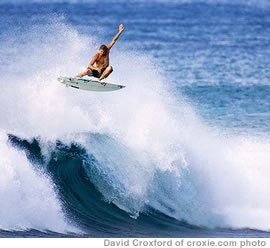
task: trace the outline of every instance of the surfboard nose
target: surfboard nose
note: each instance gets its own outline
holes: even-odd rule
[[[56,79],[61,83],[65,82],[64,81],[64,78],[63,77],[60,77]]]

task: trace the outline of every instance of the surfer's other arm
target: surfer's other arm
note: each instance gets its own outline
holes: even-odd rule
[[[97,69],[99,68],[93,66],[98,58],[98,52],[92,59],[89,63],[88,68],[92,69],[93,70],[98,70],[98,71],[101,69]]]
[[[93,74],[93,70],[98,71],[96,72],[101,73],[101,69],[94,66],[93,66],[96,62],[98,58],[98,52],[92,59],[89,64],[87,70],[82,72],[75,76],[79,78],[80,78],[87,75],[90,76],[94,75]]]
[[[123,31],[124,29],[123,24],[120,24],[119,27],[119,31],[107,47],[108,49],[112,49],[111,48],[115,43]]]

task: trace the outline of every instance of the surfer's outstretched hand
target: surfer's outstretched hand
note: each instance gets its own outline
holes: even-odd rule
[[[124,29],[123,24],[120,24],[119,27],[119,32],[123,32]]]

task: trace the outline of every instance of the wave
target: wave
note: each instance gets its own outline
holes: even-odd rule
[[[200,228],[173,219],[150,207],[146,209],[139,219],[134,216],[130,218],[132,210],[136,208],[129,204],[124,211],[122,208],[125,204],[122,199],[122,207],[118,208],[121,197],[129,201],[124,188],[112,175],[112,173],[106,174],[106,167],[104,171],[101,162],[96,159],[92,154],[88,154],[85,149],[78,144],[74,144],[66,145],[60,141],[57,141],[48,159],[48,153],[45,158],[41,152],[40,139],[34,139],[30,141],[24,140],[9,134],[9,142],[14,146],[25,151],[29,160],[39,165],[37,170],[46,170],[48,175],[50,176],[57,187],[58,196],[64,204],[63,209],[66,215],[84,231],[96,237],[105,236],[151,236],[154,232],[156,236],[171,236],[170,232],[160,230],[161,226],[166,227],[184,234],[184,233],[193,228],[199,234]],[[96,134],[91,134],[93,140],[106,140],[109,138]],[[125,211],[129,206],[129,212]]]
[[[8,229],[16,229],[20,219],[21,227],[65,231],[69,226],[68,219],[73,225],[86,226],[94,235],[98,233],[123,232],[128,235],[126,227],[135,228],[132,235],[146,235],[154,230],[157,236],[160,232],[158,225],[171,226],[170,231],[197,230],[201,227],[214,228],[255,228],[263,230],[269,230],[270,217],[269,184],[270,140],[254,137],[241,137],[225,134],[215,127],[208,127],[196,114],[191,105],[183,99],[180,93],[172,93],[161,73],[147,56],[116,48],[113,55],[115,71],[110,78],[111,83],[123,83],[128,86],[122,91],[105,94],[92,93],[63,88],[55,79],[60,75],[74,75],[83,69],[83,65],[88,63],[88,51],[93,52],[99,47],[95,37],[85,37],[60,21],[53,19],[51,24],[40,27],[34,27],[17,40],[11,37],[10,42],[2,43],[5,50],[1,52],[7,64],[0,69],[2,89],[0,93],[0,106],[1,114],[0,127],[4,134],[8,133],[11,146],[21,147],[26,153],[28,157],[8,146],[6,135],[1,141],[1,153],[6,154],[16,175],[22,169],[29,171],[20,177],[23,183],[18,188],[16,176],[12,177],[7,185],[14,185],[14,199],[20,199],[21,195],[26,195],[30,199],[29,206],[25,205],[0,220],[0,227]],[[2,188],[2,195],[10,194],[10,188]],[[43,209],[39,215],[33,216],[33,209]],[[54,218],[49,218],[48,209],[53,212]],[[31,189],[40,182],[41,189]],[[2,197],[1,204],[5,204],[6,198]],[[34,178],[26,183],[25,178]],[[115,227],[116,220],[122,223]],[[48,199],[47,206],[43,199]],[[29,41],[22,43],[20,39]],[[9,175],[9,169],[4,173]],[[13,106],[7,110],[7,106]]]
[[[238,235],[236,231],[232,234],[232,230],[224,228],[218,228],[214,232],[207,228],[189,224],[184,220],[178,220],[169,216],[175,211],[169,206],[168,197],[163,196],[164,187],[159,185],[159,193],[162,194],[159,204],[154,206],[151,201],[144,202],[142,207],[142,203],[138,198],[128,191],[126,186],[118,180],[112,169],[94,156],[95,152],[89,154],[86,149],[77,143],[73,143],[66,145],[59,140],[54,144],[50,143],[51,153],[44,156],[40,145],[43,143],[39,138],[30,141],[24,140],[9,134],[9,142],[18,149],[24,151],[30,161],[38,166],[37,170],[45,170],[57,187],[58,196],[63,204],[63,210],[65,214],[76,226],[80,228],[81,232],[94,237],[149,237],[153,236],[158,237],[172,237],[176,236],[189,237],[203,237],[209,235],[210,232],[212,236],[218,235]],[[104,135],[94,134],[80,134],[89,142],[95,146],[113,143],[112,149],[117,148],[121,150],[123,147],[111,138]],[[253,235],[264,237],[268,237],[268,233],[251,230],[240,230],[242,236],[250,237]],[[162,183],[161,177],[165,179],[167,186],[169,177],[166,173],[157,172],[154,177],[153,184]],[[137,214],[138,204],[141,214]],[[188,205],[185,210],[189,213]],[[168,190],[166,194],[172,194]],[[185,184],[189,184],[188,180]]]
[[[25,230],[34,228],[43,231],[51,230],[57,232],[73,232],[77,230],[67,223],[64,215],[61,209],[61,205],[54,190],[54,186],[49,177],[43,172],[35,173],[31,164],[27,159],[23,151],[20,152],[7,144],[7,137],[2,131],[0,134],[0,163],[1,167],[0,188],[1,203],[0,218],[0,230]]]

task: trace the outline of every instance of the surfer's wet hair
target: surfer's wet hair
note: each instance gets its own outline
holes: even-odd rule
[[[104,52],[104,56],[106,54],[108,50],[107,46],[103,44],[104,45],[101,45],[99,49],[102,49]]]

